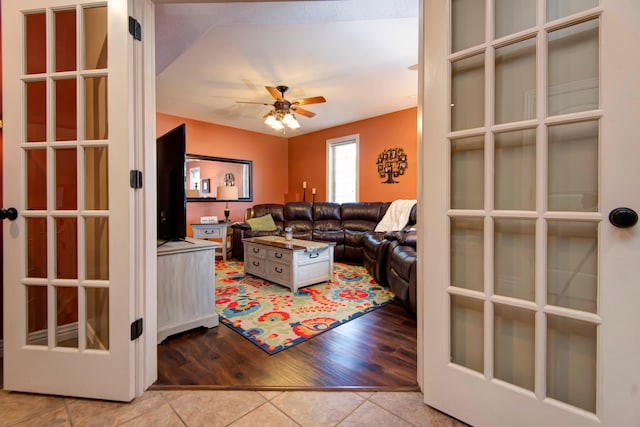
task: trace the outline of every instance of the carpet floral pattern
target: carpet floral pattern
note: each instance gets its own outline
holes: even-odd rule
[[[290,289],[251,275],[245,275],[242,261],[216,261],[216,309],[222,323],[239,333],[268,353],[273,354],[297,344],[385,305],[394,299],[393,293],[387,288],[378,284],[367,272],[364,267],[334,262],[334,271],[332,281],[301,288],[294,294]]]

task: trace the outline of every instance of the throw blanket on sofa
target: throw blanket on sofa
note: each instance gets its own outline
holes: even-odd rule
[[[409,219],[411,209],[416,204],[416,200],[404,200],[400,199],[392,202],[381,221],[376,225],[375,232],[397,231],[401,230],[407,223]]]

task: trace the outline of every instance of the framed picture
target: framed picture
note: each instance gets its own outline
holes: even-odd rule
[[[210,191],[210,179],[206,178],[208,179],[202,179],[201,182],[201,192],[205,194],[208,194]]]

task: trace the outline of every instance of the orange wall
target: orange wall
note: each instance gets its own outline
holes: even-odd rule
[[[188,153],[253,161],[253,202],[229,202],[230,216],[231,221],[243,220],[245,209],[260,203],[283,203],[288,186],[288,154],[287,139],[184,118],[158,113],[156,117],[156,128],[158,137],[181,124],[186,123],[186,144]],[[187,207],[187,224],[199,223],[201,216],[214,215],[223,220],[225,203],[219,202],[188,202]],[[187,235],[192,236],[192,229],[187,226]]]
[[[326,141],[329,139],[359,134],[359,201],[367,202],[380,201],[391,201],[397,199],[417,199],[417,108],[408,109],[371,118],[289,139],[289,186],[287,201],[295,201],[302,200],[302,182],[307,181],[307,201],[311,200],[311,188],[317,188],[316,201],[326,201]],[[408,167],[405,174],[395,179],[398,184],[384,184],[377,171],[377,157],[384,149],[402,147],[407,155]]]
[[[359,134],[359,201],[391,201],[397,199],[415,199],[417,195],[417,107],[403,110],[304,135],[287,139],[159,113],[157,115],[157,136],[161,135],[181,124],[186,123],[187,153],[249,160],[253,161],[254,202],[230,202],[231,220],[241,220],[247,207],[260,203],[282,203],[286,201],[298,201],[303,199],[302,182],[307,181],[306,201],[312,200],[311,189],[317,188],[316,201],[326,201],[326,143],[327,139]],[[393,184],[382,183],[385,179],[379,177],[376,163],[378,156],[383,150],[396,147],[404,149],[408,165],[405,174],[395,179],[399,183]],[[216,215],[222,220],[224,204],[219,202],[189,202],[187,208],[187,220],[189,224],[199,222],[200,216]],[[193,235],[189,226],[186,234]]]

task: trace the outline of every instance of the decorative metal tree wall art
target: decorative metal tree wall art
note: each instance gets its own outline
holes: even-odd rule
[[[403,148],[389,148],[380,153],[376,162],[378,171],[380,178],[386,178],[386,180],[381,183],[397,183],[400,182],[393,179],[405,174],[404,173],[407,168],[407,156],[404,152]]]

